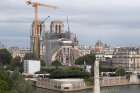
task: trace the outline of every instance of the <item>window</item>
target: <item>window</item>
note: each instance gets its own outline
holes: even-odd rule
[[[59,25],[59,33],[61,33],[61,25]]]
[[[69,87],[64,87],[64,89],[69,89]]]

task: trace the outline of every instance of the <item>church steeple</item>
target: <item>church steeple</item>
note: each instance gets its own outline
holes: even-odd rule
[[[50,28],[51,26],[50,30],[51,28],[51,33],[59,33],[59,34],[64,32],[64,25],[62,21],[60,21],[56,20],[58,21],[52,21],[51,24]]]

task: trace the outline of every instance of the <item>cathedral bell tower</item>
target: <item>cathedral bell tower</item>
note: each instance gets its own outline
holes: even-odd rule
[[[51,28],[51,33],[53,33],[60,34],[64,32],[64,25],[62,21],[57,21],[59,20],[55,21],[52,21],[51,23],[50,30]]]

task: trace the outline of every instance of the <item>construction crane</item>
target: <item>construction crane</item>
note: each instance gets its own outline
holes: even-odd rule
[[[48,19],[51,17],[49,16],[47,17],[43,20],[40,22],[42,30],[41,28],[42,32],[41,33],[40,43],[40,47],[42,48],[40,48],[42,52],[41,51],[40,55],[43,55],[45,50],[44,51],[45,47],[44,49],[45,42],[44,41],[45,37],[45,33],[46,29],[45,30],[46,26],[45,28],[45,22],[49,20]]]
[[[39,17],[39,8],[42,7],[43,7],[55,9],[58,7],[52,5],[39,3],[38,0],[37,0],[34,2],[30,1],[32,0],[28,0],[26,1],[27,5],[31,5],[34,9],[35,10],[34,21],[33,26],[34,24],[32,31],[32,51],[35,58],[39,59],[40,57],[40,41],[41,29],[41,25]]]
[[[46,20],[47,20],[51,17],[50,16],[46,17],[42,22],[41,20],[41,24],[44,24]]]

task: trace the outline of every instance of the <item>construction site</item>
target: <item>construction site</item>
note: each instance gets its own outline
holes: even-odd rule
[[[76,34],[75,34],[70,31],[69,20],[67,16],[67,30],[64,29],[64,22],[59,19],[57,20],[51,20],[49,31],[46,30],[45,22],[51,17],[48,15],[45,16],[47,17],[43,20],[40,20],[39,12],[40,8],[41,7],[54,9],[51,11],[57,11],[58,8],[59,10],[58,6],[55,6],[47,4],[40,3],[38,0],[27,0],[26,3],[27,5],[32,7],[34,10],[34,18],[32,24],[31,34],[30,39],[30,45],[31,51],[35,59],[42,60],[47,64],[51,64],[52,62],[56,60],[60,61],[64,65],[70,66],[74,64],[75,59],[77,59],[80,55],[79,49],[77,48],[78,44],[78,40]]]

